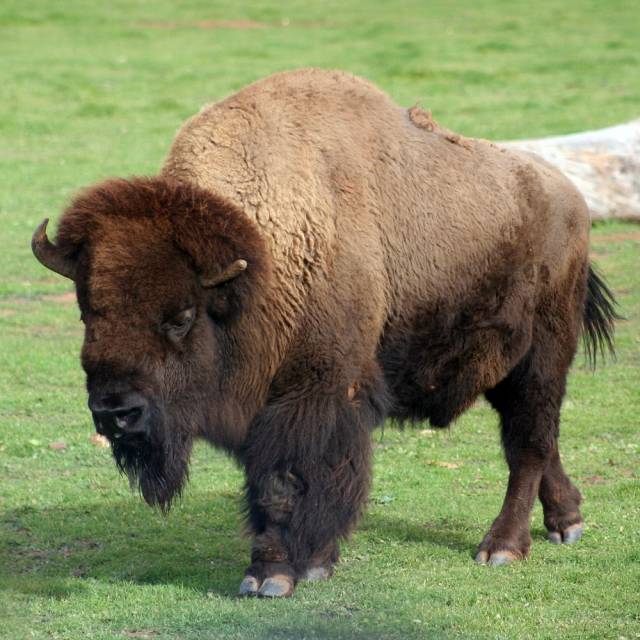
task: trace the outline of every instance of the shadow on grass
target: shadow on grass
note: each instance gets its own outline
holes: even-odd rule
[[[124,581],[141,584],[176,584],[199,591],[234,597],[249,556],[249,541],[240,535],[241,529],[237,499],[226,495],[211,495],[190,498],[179,505],[166,517],[150,509],[135,497],[114,502],[83,504],[76,507],[61,507],[41,509],[28,507],[4,513],[0,519],[0,559],[0,577],[5,576],[3,582],[28,593],[36,591],[48,596],[65,595],[65,584],[75,585],[69,589],[77,589],[78,579],[91,579],[104,582]]]
[[[234,494],[213,494],[205,496],[189,496],[166,517],[150,509],[135,497],[85,504],[74,507],[39,508],[31,506],[4,513],[1,518],[0,576],[6,586],[24,593],[57,598],[71,595],[81,589],[84,578],[105,583],[126,582],[143,585],[176,584],[200,592],[235,598],[238,585],[249,560],[250,541],[241,535],[242,527],[238,500]],[[466,529],[465,523],[446,519],[420,525],[386,514],[368,513],[359,529],[363,535],[374,535],[382,541],[391,540],[408,544],[435,545],[472,556],[477,544]]]
[[[474,538],[474,534],[468,531],[468,522],[446,518],[426,522],[422,524],[409,521],[400,517],[377,513],[371,513],[366,515],[358,531],[370,533],[375,532],[384,538],[392,539],[400,542],[419,543],[444,547],[456,552],[461,552],[472,558],[475,554],[479,541]]]

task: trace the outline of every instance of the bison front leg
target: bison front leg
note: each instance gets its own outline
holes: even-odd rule
[[[382,412],[375,409],[363,389],[354,396],[345,385],[344,389],[310,393],[302,391],[291,392],[271,403],[252,424],[243,457],[246,469],[249,522],[254,534],[251,563],[241,584],[240,594],[273,597],[292,595],[297,580],[328,577],[338,557],[338,541],[349,533],[355,525],[362,511],[369,487],[371,449],[369,433],[375,422],[382,419]]]

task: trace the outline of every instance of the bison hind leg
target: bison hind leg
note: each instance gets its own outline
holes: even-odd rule
[[[552,333],[540,334],[527,354],[504,380],[486,393],[487,399],[500,415],[503,445],[509,469],[509,481],[502,509],[480,546],[476,560],[481,563],[502,564],[528,556],[530,546],[529,517],[535,498],[539,497],[543,505],[545,522],[552,541],[574,542],[581,536],[583,523],[579,508],[580,495],[562,469],[558,445],[560,410],[566,387],[567,372],[578,340],[575,335],[560,341]]]
[[[543,507],[544,523],[548,531],[548,540],[555,544],[573,544],[581,539],[584,529],[584,522],[580,512],[581,494],[565,473],[561,463],[559,451],[557,445],[543,474],[538,495]]]

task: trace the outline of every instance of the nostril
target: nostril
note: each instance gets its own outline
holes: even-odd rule
[[[124,394],[116,394],[96,396],[91,394],[88,403],[93,416],[97,431],[102,434],[117,438],[123,435],[137,433],[142,430],[147,402],[144,397],[137,393],[131,392]]]
[[[138,423],[142,415],[143,411],[143,407],[132,407],[134,408],[117,411],[117,409],[113,414],[113,420],[118,428],[124,431],[130,429]]]

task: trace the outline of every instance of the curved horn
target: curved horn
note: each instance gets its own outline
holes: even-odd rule
[[[31,244],[33,253],[38,260],[47,268],[67,278],[74,279],[76,265],[74,260],[62,255],[59,250],[47,237],[46,230],[49,219],[45,218],[36,229],[33,235]]]
[[[203,287],[208,288],[213,287],[233,279],[235,278],[247,268],[247,260],[240,259],[235,261],[219,274],[215,276],[206,278],[201,276],[200,282]]]

